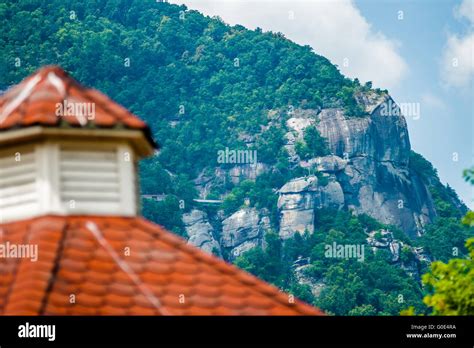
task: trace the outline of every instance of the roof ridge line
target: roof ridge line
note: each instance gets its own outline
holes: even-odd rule
[[[117,253],[107,241],[104,237],[97,225],[97,224],[92,221],[87,221],[85,225],[87,230],[89,230],[94,237],[99,243],[109,254],[122,271],[124,271],[138,288],[149,302],[154,306],[160,315],[171,315],[163,306],[160,300],[155,295],[143,282],[140,278],[130,266],[127,262],[121,259]]]
[[[27,82],[25,87],[17,96],[12,99],[14,100],[6,101],[2,108],[0,114],[0,124],[17,108],[26,100],[27,100],[35,86],[42,81],[43,77],[37,74]]]
[[[45,294],[41,302],[40,308],[38,312],[39,315],[43,315],[49,302],[49,297],[52,292],[52,290],[55,280],[56,276],[59,271],[60,265],[60,261],[62,257],[63,253],[69,224],[67,219],[62,219],[64,222],[63,227],[61,233],[61,238],[58,242],[53,269],[51,271],[51,276],[49,280],[45,290]]]

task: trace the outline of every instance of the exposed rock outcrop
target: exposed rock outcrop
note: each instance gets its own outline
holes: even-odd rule
[[[396,104],[388,95],[373,93],[361,94],[356,95],[358,100],[365,108],[367,115],[363,117],[348,117],[342,109],[302,110],[296,109],[285,123],[289,130],[285,136],[287,142],[285,147],[289,154],[290,163],[297,163],[304,168],[329,174],[334,179],[327,189],[334,202],[326,201],[336,206],[342,204],[358,213],[365,213],[384,223],[397,225],[412,237],[423,234],[425,224],[433,220],[435,212],[429,192],[416,174],[410,171],[408,164],[410,153],[410,145],[406,121],[399,111],[386,115],[384,106],[390,103],[391,111]],[[304,161],[300,160],[295,150],[295,144],[303,138],[306,127],[315,125],[320,134],[326,139],[331,155],[309,159]],[[290,215],[290,219],[297,219],[294,213],[282,211],[282,217]],[[306,212],[299,215],[308,221],[310,214]],[[343,192],[344,198],[339,194]]]
[[[295,109],[286,113],[271,109],[267,115],[271,123],[284,129],[284,147],[287,151],[290,167],[308,175],[291,179],[274,192],[278,197],[279,221],[272,228],[278,229],[281,239],[288,239],[296,233],[314,232],[315,211],[321,208],[348,209],[357,214],[366,213],[384,224],[397,226],[412,238],[424,234],[424,226],[436,216],[433,200],[425,182],[409,167],[410,145],[406,121],[399,111],[388,115],[384,112],[388,103],[392,111],[396,104],[386,93],[357,93],[356,98],[366,111],[366,115],[358,117],[346,115],[344,110],[337,108],[307,110]],[[254,208],[245,208],[222,218],[222,232],[218,231],[220,245],[232,259],[253,247],[263,245],[264,230],[270,228],[270,222],[262,222],[266,214]],[[255,180],[257,176],[278,170],[267,164],[258,163],[257,165],[243,164],[230,168],[216,167],[202,173],[195,182],[201,197],[205,197],[212,187],[221,186],[229,179],[234,185],[245,179]],[[302,160],[296,151],[296,143],[304,140],[305,130],[314,125],[322,137],[326,139],[329,155]],[[391,253],[393,263],[400,262],[404,243],[392,240],[377,241],[370,237],[373,248],[385,248]],[[259,135],[242,134],[239,138],[251,149]],[[267,129],[268,124],[261,129]]]
[[[306,270],[310,267],[311,266],[308,264],[297,266],[292,270],[299,284],[309,286],[309,288],[314,297],[317,298],[320,296],[322,290],[325,288],[326,284],[320,279],[318,280],[314,279],[306,274]]]
[[[268,170],[268,165],[259,162],[255,164],[243,164],[237,165],[233,167],[228,171],[228,175],[230,176],[231,180],[234,184],[238,184],[240,182],[247,179],[254,180],[260,175]]]
[[[244,252],[256,246],[263,246],[263,243],[265,232],[270,229],[270,221],[267,215],[261,216],[255,208],[243,208],[225,219],[222,223],[222,231],[220,243],[222,247],[229,251],[229,256],[232,260]]]
[[[279,191],[278,207],[281,213],[279,236],[284,239],[291,237],[296,232],[303,234],[306,230],[311,233],[314,231],[314,224],[315,194],[318,188],[318,179],[314,176],[302,178],[297,178],[285,184]]]
[[[195,186],[201,199],[205,199],[210,192],[212,188],[226,183],[228,179],[232,184],[236,185],[245,180],[255,180],[256,177],[268,171],[271,168],[265,163],[258,162],[254,164],[249,163],[243,164],[237,164],[230,168],[226,169],[219,167],[212,169],[208,168],[202,171],[198,177],[194,181]]]
[[[319,207],[332,208],[339,209],[343,207],[345,200],[344,193],[341,186],[339,182],[332,178],[331,177],[326,185],[319,188],[320,196],[320,202]]]
[[[345,194],[345,205],[359,213],[366,213],[384,223],[396,225],[413,237],[423,233],[425,224],[431,221],[436,214],[428,191],[417,175],[409,170],[408,164],[410,152],[410,145],[405,117],[396,114],[392,115],[385,115],[381,114],[382,104],[375,106],[371,104],[365,108],[373,111],[367,116],[358,118],[347,118],[340,109],[324,109],[318,115],[316,126],[322,136],[328,140],[328,145],[332,154],[348,161],[343,171],[336,172],[337,179]],[[380,103],[394,103],[387,95]]]
[[[429,263],[432,261],[430,258],[421,247],[413,247],[408,245],[401,241],[396,239],[391,231],[386,230],[382,230],[376,231],[372,231],[368,233],[367,242],[374,252],[376,253],[381,250],[385,250],[390,253],[390,261],[394,264],[396,264],[416,279],[420,280],[419,268],[420,263]]]
[[[316,157],[311,159],[307,161],[300,161],[300,166],[305,167],[312,167],[316,170],[321,172],[330,173],[335,173],[339,172],[345,168],[349,160],[345,160],[335,155],[329,155],[322,157]]]
[[[197,209],[193,209],[191,212],[183,214],[183,221],[185,225],[185,228],[189,238],[187,243],[197,247],[209,253],[213,253],[221,257],[221,248],[218,242],[214,238],[213,234],[214,230],[212,226],[209,222],[206,213]]]
[[[307,127],[315,124],[317,115],[320,110],[308,110],[296,109],[290,113],[288,120],[286,121],[286,125],[289,131],[285,134],[286,142],[285,148],[288,153],[290,163],[296,163],[299,161],[299,157],[296,153],[295,146],[297,141],[301,141],[304,135],[304,131]]]
[[[279,234],[282,239],[288,239],[296,233],[302,234],[306,231],[313,234],[314,228],[314,217],[315,209],[322,208],[332,208],[339,209],[344,206],[344,194],[340,185],[332,175],[325,178],[328,182],[323,185],[318,185],[318,179],[315,175],[306,177],[296,178],[286,183],[279,191],[278,207],[280,210],[280,227]]]

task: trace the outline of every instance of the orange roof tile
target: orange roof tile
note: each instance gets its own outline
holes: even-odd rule
[[[26,78],[20,83],[14,86],[0,97],[0,131],[39,125],[47,127],[59,127],[65,125],[73,127],[102,128],[124,128],[142,130],[148,141],[156,147],[147,124],[124,108],[97,90],[87,88],[81,85],[58,66],[45,66]],[[94,106],[94,114],[89,117],[81,111],[73,108],[69,112],[57,113],[57,104],[68,105],[77,105],[81,103],[87,103]]]
[[[215,257],[187,244],[184,240],[141,218],[82,216],[45,216],[27,220],[0,225],[0,243],[38,245],[38,261],[33,263],[30,259],[0,258],[0,314],[10,315],[321,315],[320,310],[296,300],[292,304],[288,296],[274,287]]]

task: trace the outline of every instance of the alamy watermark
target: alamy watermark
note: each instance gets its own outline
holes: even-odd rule
[[[95,120],[95,103],[83,102],[72,102],[65,99],[62,103],[56,103],[56,116],[60,117],[69,116],[74,116],[80,118],[85,118],[89,120]]]
[[[420,103],[414,102],[406,102],[396,103],[390,99],[389,100],[381,104],[380,109],[380,116],[403,116],[412,118],[414,120],[418,120],[421,115],[420,107]]]
[[[42,325],[38,324],[31,324],[27,321],[24,325],[19,325],[18,330],[18,338],[46,338],[50,341],[55,341],[55,336],[56,338],[55,332],[56,332],[54,324],[46,324]]]
[[[325,247],[325,254],[324,254],[326,258],[335,258],[345,259],[356,258],[359,262],[363,262],[365,257],[365,250],[363,244],[337,244],[335,241],[331,244],[326,244]]]
[[[224,150],[218,150],[217,153],[218,156],[217,161],[220,164],[257,164],[257,150],[230,150],[227,146]]]
[[[28,259],[32,262],[36,262],[38,259],[38,244],[14,244],[7,241],[7,242],[0,244],[0,258],[11,258]]]

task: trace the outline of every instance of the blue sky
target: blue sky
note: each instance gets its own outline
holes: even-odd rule
[[[437,169],[442,182],[450,184],[469,207],[474,208],[474,191],[462,178],[462,170],[474,164],[474,91],[473,87],[474,21],[473,0],[330,0],[171,0],[175,3],[183,3],[210,16],[217,15],[230,24],[241,24],[252,29],[259,27],[264,30],[279,31],[297,43],[310,45],[317,53],[325,56],[338,65],[343,73],[351,78],[358,77],[362,82],[372,80],[375,87],[387,88],[397,103],[418,103],[420,107],[420,117],[407,117],[412,148],[430,160]]]
[[[461,179],[462,170],[473,165],[474,147],[473,135],[474,131],[474,95],[472,73],[467,85],[448,84],[443,80],[443,57],[456,54],[447,44],[448,38],[453,36],[466,37],[473,29],[467,18],[457,15],[457,9],[462,1],[385,1],[382,6],[376,1],[361,0],[355,2],[361,12],[371,23],[375,29],[383,32],[387,37],[394,38],[401,43],[399,53],[407,63],[409,71],[397,85],[390,89],[390,92],[397,101],[414,101],[420,103],[421,117],[417,120],[407,117],[412,148],[429,159],[437,169],[443,182],[448,182],[472,209],[474,205],[472,201],[474,197],[472,188]],[[400,20],[393,14],[400,10],[404,11],[404,19]],[[458,161],[453,161],[457,156],[453,153],[458,153]],[[473,48],[471,43],[471,65]],[[472,11],[472,0],[470,4]]]

